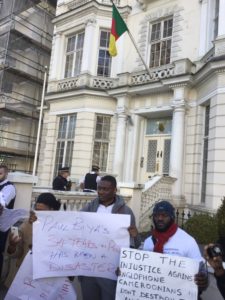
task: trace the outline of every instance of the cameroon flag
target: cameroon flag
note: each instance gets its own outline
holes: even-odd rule
[[[113,3],[112,19],[112,23],[110,36],[109,47],[108,51],[111,56],[115,56],[117,55],[116,42],[119,37],[126,31],[128,31],[128,29],[120,14],[117,9],[115,5]]]

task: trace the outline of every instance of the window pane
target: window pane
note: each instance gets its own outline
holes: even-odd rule
[[[108,51],[110,32],[106,31],[102,31],[101,30],[100,35],[99,51],[98,60],[97,75],[100,76],[110,76],[111,68],[111,57],[108,52]]]
[[[80,52],[77,52],[76,57],[75,67],[74,71],[74,75],[79,75],[80,73],[82,60],[82,56],[83,52],[82,51],[78,51]]]
[[[80,50],[83,49],[84,35],[84,33],[80,33],[82,34],[78,34],[77,43],[77,45],[76,50]]]
[[[67,55],[66,60],[65,73],[65,77],[67,78],[72,76],[73,60],[73,55],[71,54],[69,55]]]
[[[168,19],[152,25],[151,39],[151,43],[150,48],[151,46],[150,55],[150,68],[155,67],[156,67],[170,63],[171,51],[172,32],[173,28],[173,19]],[[162,35],[161,33],[162,30]]]
[[[157,44],[153,44],[151,48],[151,56],[150,67],[155,67],[159,66],[160,62],[159,60],[160,58],[160,43],[155,43]]]
[[[151,37],[151,41],[155,41],[160,39],[161,31],[160,33],[161,29],[161,23],[156,23],[158,24],[153,24],[152,27]]]
[[[67,49],[66,59],[65,68],[65,77],[72,77],[80,74],[81,68],[82,58],[83,50],[84,36],[84,32],[76,34],[72,37],[68,38]]]
[[[76,115],[68,115],[66,116],[61,116],[59,119],[59,127],[57,141],[56,148],[55,169],[55,174],[57,174],[59,167],[65,166],[71,167],[73,151],[74,140],[75,134],[76,119]]]
[[[64,139],[66,136],[67,120],[67,118],[65,117],[60,117],[59,127],[58,136],[59,139]]]
[[[92,162],[93,165],[96,164],[102,169],[100,170],[106,171],[107,167],[108,151],[109,147],[109,143],[110,125],[111,118],[110,116],[106,116],[98,115],[96,119],[95,137],[93,153]]]
[[[75,36],[74,36],[68,39],[67,49],[67,52],[70,52],[74,50],[75,48]]]
[[[171,134],[172,130],[172,120],[170,119],[164,118],[162,119],[151,119],[147,120],[146,136],[147,135],[153,135],[158,134],[156,135],[165,134]]]
[[[171,19],[164,21],[164,26],[163,35],[164,39],[165,37],[169,37],[173,35],[172,34],[173,20]]]

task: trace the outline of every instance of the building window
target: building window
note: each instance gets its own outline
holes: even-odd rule
[[[156,135],[167,134],[171,134],[172,130],[172,119],[170,118],[164,118],[160,119],[151,119],[147,120],[146,135]]]
[[[77,33],[77,34],[73,36],[68,38],[66,54],[65,74],[65,78],[72,77],[79,75],[81,71],[81,67],[83,51],[84,37],[84,32],[80,33]]]
[[[111,117],[109,116],[97,115],[96,121],[95,136],[93,152],[92,165],[98,165],[102,171],[106,171],[107,169],[108,154],[109,146],[110,125]]]
[[[71,167],[74,141],[76,122],[76,115],[67,115],[65,116],[61,116],[59,120],[59,127],[57,139],[56,153],[55,164],[55,174],[57,173],[59,168],[65,166]]]
[[[173,19],[171,18],[172,19],[163,20],[163,21],[152,24],[150,40],[150,48],[151,46],[150,55],[150,68],[155,67],[156,67],[170,63],[171,51],[172,35],[173,23]]]
[[[214,24],[214,38],[215,40],[218,35],[218,30],[219,14],[219,0],[215,0],[215,9]]]
[[[110,32],[108,31],[101,31],[100,34],[99,49],[98,60],[97,75],[100,76],[110,77],[111,67],[111,58],[108,51],[109,43]]]
[[[201,199],[201,203],[205,203],[206,192],[207,176],[207,172],[208,154],[208,149],[209,131],[210,112],[210,105],[207,105],[205,109],[205,127],[204,131],[203,148],[203,155],[202,174],[202,182]]]

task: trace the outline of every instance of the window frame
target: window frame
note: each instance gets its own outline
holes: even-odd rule
[[[77,32],[69,35],[68,35],[66,39],[65,57],[64,66],[64,78],[70,78],[78,76],[81,74],[82,63],[83,59],[84,45],[85,34],[85,30],[81,30]],[[75,38],[74,50],[68,50],[69,44],[69,40]],[[78,39],[78,36],[81,36],[79,35],[83,35],[82,40],[82,48],[78,48],[77,50]],[[76,72],[76,66],[78,53],[81,53],[80,56],[78,63],[79,68]],[[70,56],[72,56],[71,62],[72,61],[71,65],[72,65],[71,69],[69,69],[70,62],[69,58],[67,63],[67,58]],[[72,43],[71,46],[73,46]]]
[[[171,52],[172,46],[173,30],[174,20],[173,16],[169,16],[166,18],[164,18],[151,23],[150,25],[149,36],[149,53],[148,57],[149,61],[149,68],[156,68],[167,65],[171,63]],[[152,39],[153,35],[153,27],[159,25],[160,29],[159,31],[158,29],[158,39],[156,36],[154,40]],[[157,56],[157,51],[153,52],[152,53],[153,47],[157,47],[158,44],[159,46],[159,54],[157,58],[153,57],[153,55]],[[168,32],[172,34],[164,36],[164,34],[166,26],[166,22],[168,22],[167,33]],[[167,58],[166,54],[169,49],[169,58],[167,62]],[[169,23],[170,22],[172,22],[172,26],[170,28]],[[163,44],[167,44],[165,48],[163,48]],[[157,29],[154,34],[157,35]],[[168,47],[167,43],[170,43],[169,47]],[[163,53],[164,51],[164,55],[163,57]]]
[[[73,153],[75,135],[77,118],[77,114],[75,113],[76,114],[72,114],[60,115],[58,118],[58,127],[56,140],[55,151],[54,170],[54,172],[55,176],[58,172],[58,169],[61,167],[66,166],[71,168],[72,163]],[[61,121],[63,126],[63,122],[62,118],[66,118],[66,128],[64,131],[66,136],[62,137],[63,133],[63,129],[62,131],[60,127]],[[73,123],[70,122],[72,118],[74,118]],[[70,128],[71,124],[72,124],[73,126],[74,127]],[[72,146],[67,146],[70,144],[71,142]],[[68,154],[68,148],[70,147],[69,152]],[[62,150],[63,154],[59,152]],[[60,146],[64,143],[63,147]],[[61,156],[63,157],[61,162]]]
[[[110,31],[109,29],[101,28],[100,27],[99,32],[98,50],[97,65],[96,72],[97,76],[102,77],[109,77],[111,76],[112,66],[112,57],[109,55],[108,50],[109,45]],[[108,70],[109,68],[108,74],[104,74],[106,73],[104,72],[106,68],[105,67],[105,62],[103,69],[104,69],[103,74],[101,74],[98,72],[99,68],[99,57],[100,51],[105,51],[105,52],[108,56],[110,62]],[[106,47],[102,46],[101,45],[101,35],[104,31],[105,32],[108,34],[108,43]],[[104,59],[104,63],[106,58],[106,56]]]
[[[93,143],[92,160],[92,165],[98,165],[102,171],[107,171],[108,165],[109,154],[110,144],[110,135],[112,116],[110,115],[100,114],[96,114],[95,123],[95,127]],[[107,137],[103,137],[103,136],[106,131],[103,127],[106,122],[104,124],[104,118],[108,118],[108,126]],[[97,160],[96,158],[95,149],[95,145],[98,143],[100,143],[100,154],[98,158]],[[101,131],[102,137],[96,137],[97,133],[101,132],[97,129],[98,124],[103,124],[102,129]],[[102,123],[98,123],[98,117],[103,117],[103,121]],[[107,143],[107,153],[104,152],[104,147]],[[104,159],[105,157],[106,155],[106,159]]]

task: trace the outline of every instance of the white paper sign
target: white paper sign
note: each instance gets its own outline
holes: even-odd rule
[[[25,258],[20,268],[17,273],[15,278],[4,300],[65,300],[76,300],[77,298],[74,288],[68,278],[63,277],[53,278],[47,278],[43,279],[33,280],[32,256],[29,252]]]
[[[123,247],[129,247],[129,234],[127,229],[130,225],[130,215],[97,213],[77,212],[70,212],[56,211],[58,212],[36,211],[38,219],[33,225],[33,256],[34,278],[39,278],[59,276],[68,276],[81,275],[107,278],[117,280],[115,272],[119,264],[120,250]]]
[[[197,300],[197,286],[194,282],[194,275],[198,273],[199,263],[198,261],[188,258],[137,250],[121,248],[120,269],[121,274],[118,278],[116,294],[116,300],[140,300],[144,299],[181,300]]]
[[[27,210],[21,209],[10,209],[4,208],[2,214],[1,216],[0,214],[0,231],[6,232],[8,229],[18,221],[22,219],[26,218],[29,216],[29,212]]]

